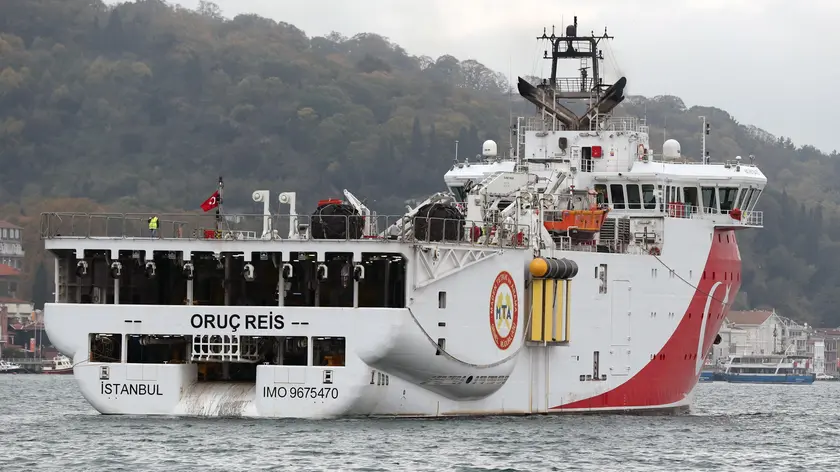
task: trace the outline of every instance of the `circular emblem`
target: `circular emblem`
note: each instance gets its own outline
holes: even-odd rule
[[[492,336],[497,347],[502,350],[508,349],[514,340],[518,323],[518,295],[513,278],[508,272],[502,271],[497,275],[491,291],[489,316]]]

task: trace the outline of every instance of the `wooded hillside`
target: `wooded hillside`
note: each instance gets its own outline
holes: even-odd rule
[[[227,206],[252,212],[251,192],[259,188],[300,193],[302,212],[320,198],[339,195],[347,187],[379,212],[402,213],[406,199],[421,198],[443,188],[442,176],[452,163],[457,138],[461,156],[477,154],[484,139],[495,139],[505,148],[511,104],[507,79],[471,59],[414,57],[378,35],[309,37],[293,26],[250,15],[225,20],[214,5],[206,2],[197,12],[175,7],[158,0],[143,0],[110,8],[98,0],[5,0],[0,5],[0,179],[1,216],[26,227],[27,272],[31,278],[42,259],[42,243],[37,239],[39,211],[109,211],[194,209],[211,193],[218,175],[225,176]],[[834,308],[839,292],[840,236],[838,176],[840,169],[836,153],[829,156],[740,123],[719,108],[685,107],[677,97],[631,97],[619,113],[648,117],[655,150],[661,148],[663,126],[667,118],[668,136],[680,140],[684,154],[700,156],[700,115],[708,116],[714,128],[708,144],[713,160],[753,154],[771,182],[762,200],[766,229],[742,232],[742,254],[745,261],[743,294],[737,299],[739,308],[774,307],[782,314],[820,325],[839,326],[840,316]],[[531,110],[520,100],[513,100],[514,114]]]

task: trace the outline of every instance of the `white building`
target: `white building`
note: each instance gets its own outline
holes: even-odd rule
[[[770,354],[774,352],[782,351],[787,347],[783,342],[783,331],[787,331],[781,318],[774,311],[758,310],[750,311],[730,311],[727,317],[728,325],[733,328],[739,329],[744,332],[744,337],[738,340],[734,346],[730,346],[730,354]]]
[[[749,311],[731,311],[727,317],[727,322],[725,326],[743,332],[743,336],[739,333],[733,341],[735,346],[729,345],[730,354],[767,354],[788,351],[800,355],[809,355],[808,342],[809,333],[811,329],[807,324],[801,325],[788,318],[778,315],[775,311],[757,310]],[[722,345],[727,341],[721,329]]]
[[[23,267],[24,252],[22,248],[22,228],[6,221],[0,221],[0,264],[6,265],[20,271]]]

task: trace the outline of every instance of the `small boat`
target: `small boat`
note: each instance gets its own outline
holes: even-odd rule
[[[57,355],[52,360],[46,362],[42,369],[42,373],[46,374],[57,375],[73,374],[73,365],[71,360],[67,357],[63,355]]]
[[[609,210],[607,209],[592,208],[588,210],[573,210],[551,211],[546,211],[544,226],[551,232],[555,232],[565,234],[575,234],[584,233],[593,235],[600,231]]]
[[[724,371],[724,376],[727,382],[734,383],[765,383],[788,384],[810,384],[815,381],[816,375],[808,370],[810,357],[793,355],[775,354],[757,354],[755,355],[731,355]]]
[[[4,360],[0,360],[0,374],[13,374],[20,373],[25,372],[20,365],[11,363]]]
[[[718,372],[718,366],[714,363],[710,357],[707,357],[704,362],[700,375],[699,380],[701,382],[711,382],[716,380],[716,375]]]

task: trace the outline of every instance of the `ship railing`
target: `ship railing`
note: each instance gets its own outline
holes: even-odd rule
[[[753,162],[747,162],[735,160],[729,160],[721,162],[716,161],[705,163],[701,160],[691,160],[688,156],[683,156],[679,158],[667,158],[661,153],[649,153],[649,162],[654,163],[692,165],[721,166],[726,168],[737,167],[735,166],[757,168],[758,166]]]
[[[555,248],[562,251],[589,252],[597,252],[599,246],[608,248],[611,253],[620,254],[629,254],[636,255],[649,254],[649,245],[647,249],[643,245],[631,244],[618,240],[601,240],[597,242],[597,247],[594,240],[585,242],[575,242],[569,236],[566,236],[555,239]]]
[[[595,81],[591,78],[584,79],[580,78],[568,77],[570,78],[556,78],[556,90],[560,93],[589,93],[595,86]]]
[[[741,220],[745,226],[763,227],[763,211],[750,211],[746,212],[741,212]]]
[[[689,205],[677,202],[667,203],[667,207],[664,213],[666,217],[682,219],[705,218],[711,219],[716,222],[724,223],[728,226],[763,227],[763,212],[754,210],[752,211],[719,210]]]
[[[531,235],[530,225],[510,223],[491,224],[461,219],[374,215],[365,218],[357,215],[272,215],[250,214],[224,215],[218,222],[214,214],[157,214],[158,226],[154,234],[149,227],[149,219],[153,214],[79,213],[64,213],[50,212],[40,214],[40,235],[42,239],[169,239],[245,241],[294,239],[299,240],[329,240],[426,242],[483,246],[528,247]]]
[[[524,139],[525,135],[524,133],[530,131],[540,132],[557,131],[562,131],[564,128],[562,124],[557,120],[553,120],[550,118],[544,118],[541,116],[527,116],[529,117],[524,117],[523,122],[519,130],[520,131],[519,135],[523,140],[520,144],[525,144]]]
[[[643,132],[647,132],[647,127],[644,119],[640,119],[636,117],[620,116],[609,116],[597,121],[597,128],[594,119],[590,124],[590,130],[594,131],[599,129],[603,131],[620,131]]]

